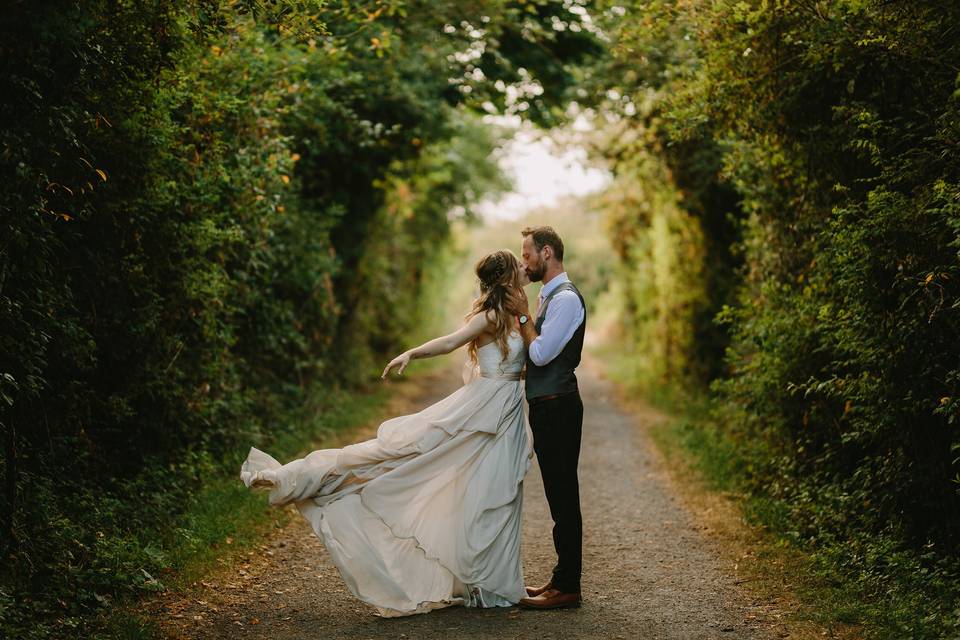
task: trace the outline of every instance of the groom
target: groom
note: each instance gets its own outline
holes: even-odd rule
[[[522,261],[524,269],[532,282],[542,281],[536,319],[530,319],[528,300],[523,293],[516,309],[524,341],[527,346],[526,395],[529,406],[529,419],[546,496],[554,523],[553,538],[558,559],[551,580],[541,588],[526,587],[528,596],[518,601],[521,607],[543,609],[580,606],[580,594],[582,530],[577,469],[581,438],[583,408],[574,371],[580,362],[586,323],[586,309],[582,296],[568,278],[563,266],[563,242],[549,225],[523,229]]]

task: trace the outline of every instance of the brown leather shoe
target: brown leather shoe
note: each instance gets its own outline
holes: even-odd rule
[[[526,592],[528,597],[533,597],[538,596],[548,590],[552,588],[552,581],[538,588],[534,587],[525,587]]]
[[[552,588],[535,597],[523,598],[518,602],[518,606],[531,609],[551,609],[571,607],[580,607],[582,600],[580,592],[572,593],[564,593]]]

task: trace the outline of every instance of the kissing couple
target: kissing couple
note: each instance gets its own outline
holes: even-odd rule
[[[449,606],[551,608],[581,606],[582,527],[577,469],[584,411],[574,370],[580,362],[586,323],[585,302],[563,268],[564,247],[560,236],[549,226],[523,228],[520,259],[508,250],[493,251],[474,266],[480,292],[460,329],[399,354],[386,365],[382,377],[402,373],[412,360],[437,356],[466,346],[473,369],[459,389],[417,413],[388,419],[380,425],[375,438],[339,448],[317,450],[284,465],[252,446],[239,474],[247,487],[269,490],[269,504],[279,506],[293,502],[325,545],[350,592],[385,617],[407,616]],[[535,451],[553,523],[552,535],[558,559],[549,580],[540,587],[526,587],[521,556],[522,485]],[[532,282],[543,282],[533,314],[523,288]],[[523,407],[524,396],[529,406],[529,422]]]

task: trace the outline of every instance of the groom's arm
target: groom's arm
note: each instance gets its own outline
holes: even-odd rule
[[[572,337],[583,320],[584,311],[578,296],[572,292],[566,291],[557,294],[552,300],[547,308],[545,317],[539,335],[533,330],[535,338],[528,343],[528,351],[531,361],[538,366],[546,365],[559,354]]]
[[[528,316],[528,320],[526,323],[519,325],[521,335],[528,350],[530,346],[538,336],[535,327],[535,318],[530,317],[528,309],[527,313],[523,314]]]

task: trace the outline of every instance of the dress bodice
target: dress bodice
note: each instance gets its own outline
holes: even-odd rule
[[[515,380],[519,380],[521,371],[526,360],[526,349],[522,336],[516,331],[512,331],[508,336],[508,352],[505,359],[496,340],[478,348],[477,353],[478,364],[480,376],[487,378]]]

